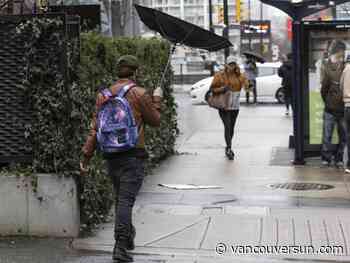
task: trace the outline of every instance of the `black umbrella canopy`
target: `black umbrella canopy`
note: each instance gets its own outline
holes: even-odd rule
[[[134,5],[139,15],[142,22],[148,27],[152,30],[156,31],[171,42],[175,44],[183,44],[193,48],[205,49],[211,52],[220,50],[232,46],[231,42],[227,39],[207,30],[195,25],[164,13],[154,9],[138,5]]]
[[[350,1],[350,0],[306,0],[295,2],[290,1],[292,0],[260,0],[264,3],[275,7],[283,11],[289,15],[289,16],[295,20],[300,20],[305,17],[331,7],[337,5]]]
[[[243,55],[247,56],[245,57],[250,57],[256,60],[257,62],[264,63],[266,62],[265,58],[261,56],[261,55],[254,52],[249,51],[245,51],[244,53],[243,51]]]

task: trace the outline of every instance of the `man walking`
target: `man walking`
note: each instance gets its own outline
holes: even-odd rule
[[[323,120],[323,134],[321,156],[323,165],[328,166],[332,163],[332,157],[334,157],[335,166],[339,168],[343,168],[343,155],[346,139],[344,117],[344,110],[343,95],[340,86],[340,81],[342,73],[344,69],[344,59],[346,47],[343,41],[333,40],[329,48],[329,58],[324,64],[321,74],[321,95],[325,105]],[[332,135],[336,124],[339,141],[335,151],[332,151]]]
[[[113,252],[113,259],[117,262],[132,262],[133,260],[127,250],[132,250],[134,246],[135,229],[132,224],[132,211],[136,197],[141,187],[144,176],[144,161],[147,156],[145,149],[145,140],[144,135],[145,123],[154,126],[160,126],[160,103],[162,95],[161,89],[157,88],[151,97],[144,88],[138,87],[134,81],[139,64],[136,57],[129,55],[121,57],[117,63],[117,75],[119,79],[114,85],[98,94],[96,102],[96,111],[93,117],[90,131],[85,144],[82,150],[84,157],[80,165],[82,174],[87,173],[87,168],[89,161],[93,154],[97,144],[102,152],[107,164],[108,175],[112,178],[115,191],[115,244]],[[122,129],[117,129],[119,125],[111,125],[105,129],[108,133],[103,133],[103,127],[107,126],[114,121],[126,126]],[[108,105],[113,105],[108,110],[114,113],[109,116],[106,105],[117,98],[117,103]],[[132,121],[124,121],[127,118]],[[130,124],[136,124],[129,127]]]

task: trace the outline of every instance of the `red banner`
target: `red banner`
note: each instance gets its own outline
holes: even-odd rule
[[[291,42],[292,38],[292,20],[293,19],[289,18],[287,20],[287,26],[288,40],[290,40]]]

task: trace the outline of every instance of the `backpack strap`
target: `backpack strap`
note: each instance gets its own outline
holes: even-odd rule
[[[102,95],[109,98],[113,96],[113,95],[110,90],[109,88],[106,88],[101,91]]]
[[[118,92],[116,95],[116,96],[120,97],[124,97],[130,89],[136,86],[136,84],[135,83],[131,81],[132,82],[130,82],[122,87]]]

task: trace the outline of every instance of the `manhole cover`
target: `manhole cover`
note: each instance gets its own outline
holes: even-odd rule
[[[270,187],[276,189],[283,189],[297,191],[318,190],[327,190],[335,188],[333,187],[335,186],[325,184],[311,183],[280,183],[278,184],[271,184]]]

